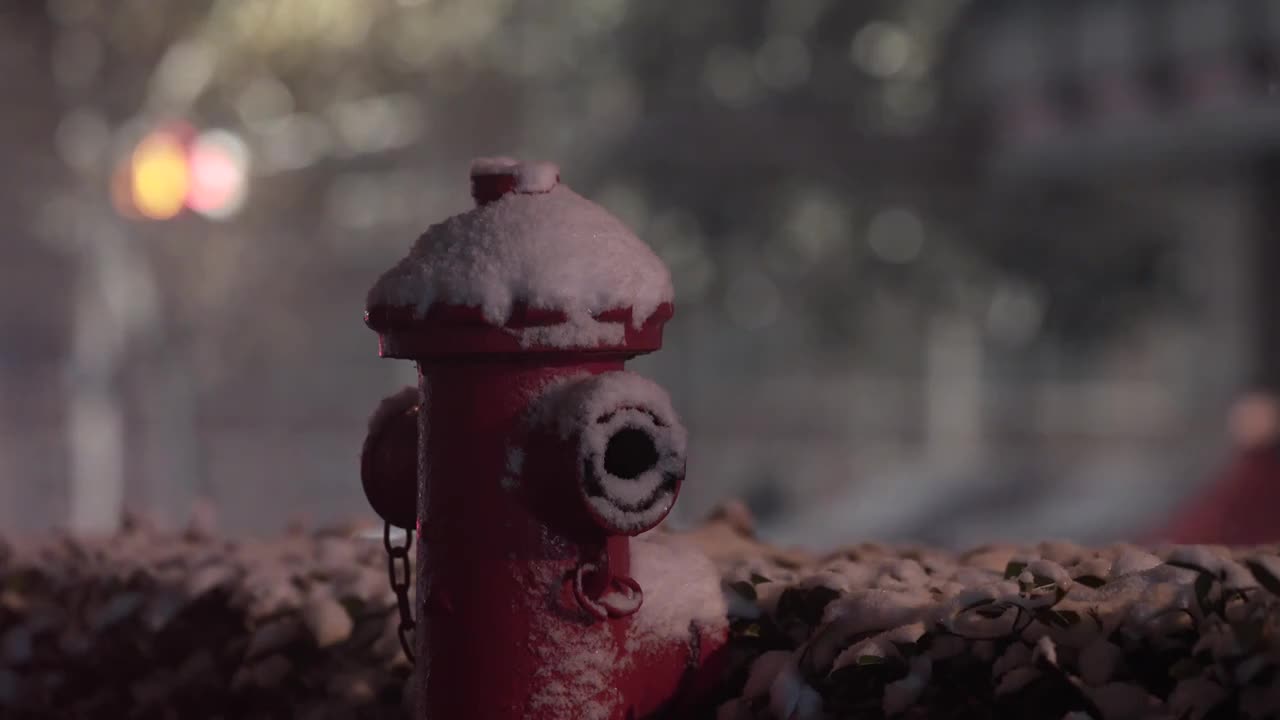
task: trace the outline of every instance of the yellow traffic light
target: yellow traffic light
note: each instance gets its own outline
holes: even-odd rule
[[[162,220],[174,217],[181,212],[186,202],[190,181],[187,154],[182,140],[171,133],[157,131],[151,134],[138,145],[131,158],[130,171],[131,190],[133,204],[138,213],[149,219]]]

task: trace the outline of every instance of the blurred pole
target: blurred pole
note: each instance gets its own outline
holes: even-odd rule
[[[114,531],[120,522],[124,498],[124,413],[118,385],[120,357],[125,345],[124,328],[105,296],[105,280],[98,262],[100,253],[92,251],[94,238],[77,238],[85,252],[82,258],[73,325],[69,396],[68,445],[71,452],[68,521],[71,531],[78,533],[101,533]],[[78,234],[93,226],[91,222],[76,228]]]
[[[926,444],[930,458],[935,465],[957,471],[975,464],[980,460],[983,437],[982,408],[982,379],[983,351],[980,333],[973,322],[963,318],[939,317],[930,322],[928,341],[926,377]]]
[[[72,203],[80,216],[71,226],[80,265],[70,362],[68,445],[71,451],[68,524],[76,533],[105,533],[118,529],[125,504],[126,477],[127,417],[123,386],[133,342],[138,335],[154,327],[157,314],[157,290],[147,259],[133,237],[126,234],[112,215],[95,202]]]
[[[1257,227],[1252,237],[1254,255],[1252,269],[1256,307],[1254,311],[1253,325],[1256,336],[1256,351],[1253,382],[1275,388],[1280,388],[1280,324],[1275,321],[1274,314],[1280,307],[1280,155],[1272,153],[1263,159],[1257,173]]]

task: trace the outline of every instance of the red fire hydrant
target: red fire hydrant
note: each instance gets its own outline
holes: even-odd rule
[[[379,335],[382,356],[416,360],[421,385],[384,401],[372,421],[361,464],[369,503],[388,523],[418,534],[414,681],[419,717],[435,719],[615,719],[644,718],[694,703],[718,668],[727,635],[726,611],[717,574],[706,559],[666,538],[631,538],[659,525],[674,503],[685,473],[685,432],[661,387],[622,368],[625,360],[660,348],[663,324],[673,315],[669,272],[653,252],[609,213],[560,184],[556,166],[496,159],[475,161],[470,177],[477,207],[433,226],[418,239],[409,256],[382,277],[370,293],[366,321]]]

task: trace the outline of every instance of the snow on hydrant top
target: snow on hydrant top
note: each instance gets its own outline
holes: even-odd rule
[[[368,307],[411,308],[419,318],[437,306],[478,308],[486,322],[496,327],[506,326],[516,306],[563,314],[563,323],[521,329],[521,343],[560,347],[587,347],[620,341],[625,329],[621,323],[600,321],[602,312],[631,310],[631,325],[638,327],[674,298],[669,271],[652,250],[609,212],[559,183],[559,169],[551,163],[523,163],[506,157],[474,160],[471,170],[472,194],[478,206],[430,227],[415,243],[408,256],[380,278],[368,295]]]

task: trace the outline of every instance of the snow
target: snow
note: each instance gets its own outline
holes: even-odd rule
[[[420,316],[439,304],[479,308],[486,321],[502,328],[519,302],[531,308],[564,312],[568,319],[558,325],[503,329],[519,338],[524,346],[591,347],[621,343],[625,329],[619,322],[600,322],[593,315],[609,310],[632,308],[631,324],[638,329],[664,304],[674,301],[669,271],[653,251],[607,211],[554,180],[559,173],[552,164],[518,165],[517,191],[431,226],[414,244],[408,256],[380,278],[368,295],[368,306],[412,307]],[[508,159],[480,160],[480,168],[499,169]]]
[[[1062,566],[1055,562],[1045,559],[1037,559],[1027,563],[1027,569],[1032,575],[1047,578],[1059,587],[1068,591],[1073,584],[1071,576]]]
[[[721,631],[728,626],[728,607],[718,570],[702,553],[685,541],[675,536],[656,535],[631,540],[631,574],[644,591],[644,602],[634,616],[634,633],[629,636],[627,648],[632,650],[645,644],[687,639],[692,625],[709,632]]]
[[[1152,569],[1164,564],[1160,558],[1150,553],[1131,546],[1124,546],[1113,562],[1110,577],[1115,578]]]
[[[1166,564],[1166,560],[1203,566],[1222,580],[1216,587],[1252,587],[1258,582],[1244,578],[1251,565],[1280,571],[1280,556],[1272,549],[1231,550],[1223,547],[1140,547],[1124,544],[1090,549],[1069,543],[1042,543],[1033,549],[991,546],[962,554],[861,544],[796,567],[774,565],[766,547],[747,554],[751,540],[738,532],[694,533],[717,557],[727,580],[744,580],[754,573],[774,580],[757,585],[757,607],[769,618],[778,618],[778,628],[795,628],[795,619],[784,625],[776,599],[786,589],[831,588],[838,595],[825,606],[820,623],[793,636],[792,664],[826,674],[853,664],[861,657],[877,656],[892,664],[930,660],[934,663],[965,652],[989,664],[997,695],[1015,694],[1055,666],[1100,708],[1099,720],[1176,716],[1195,705],[1197,718],[1223,693],[1218,683],[1231,682],[1242,700],[1260,708],[1280,701],[1243,685],[1257,679],[1274,661],[1257,654],[1240,660],[1241,640],[1220,617],[1203,618],[1196,595],[1196,572]],[[1199,647],[1208,652],[1206,679],[1179,682],[1177,694],[1165,700],[1134,683],[1125,653],[1138,647],[1185,647],[1189,658],[1196,642],[1174,639],[1199,628]],[[821,675],[787,675],[786,656],[777,651],[753,670],[752,693],[772,677],[771,712],[765,717],[780,718],[797,709],[807,686],[822,688]],[[928,676],[913,672],[883,688],[882,706],[887,715],[904,711],[917,690],[927,692]],[[1226,609],[1235,623],[1263,622],[1266,592],[1260,590]],[[930,634],[928,650],[916,656],[901,650],[923,633]],[[1013,579],[1004,578],[1010,561],[1024,563]],[[728,718],[754,717],[740,703]],[[725,553],[718,543],[742,549]],[[1266,691],[1280,698],[1271,680]],[[940,626],[956,634],[934,632]]]
[[[317,647],[323,648],[343,642],[349,638],[354,628],[354,621],[346,610],[332,595],[328,590],[321,590],[314,586],[301,607],[303,620],[315,641]]]
[[[609,623],[583,620],[574,622],[560,613],[533,613],[528,645],[539,658],[529,705],[530,714],[554,717],[578,717],[584,720],[607,720],[622,702],[622,697],[612,681],[612,672],[625,666],[627,659],[621,652]],[[554,565],[549,563],[533,567],[529,589],[534,607],[557,601],[563,578]]]
[[[571,717],[591,720],[614,717],[623,699],[614,682],[616,672],[629,670],[633,658],[675,646],[686,647],[695,631],[705,637],[726,632],[728,624],[727,606],[721,591],[719,571],[690,542],[677,536],[660,534],[631,541],[631,576],[643,590],[643,603],[626,621],[630,623],[624,636],[615,633],[616,620],[600,621],[584,615],[576,621],[561,612],[534,612],[528,645],[537,654],[539,662],[530,709],[550,717]],[[535,567],[528,577],[528,591],[535,606],[560,602],[564,575],[551,563]]]
[[[1033,655],[1033,660],[1042,660],[1055,667],[1058,663],[1057,649],[1052,639],[1047,635],[1039,638],[1036,642],[1036,646]]]

